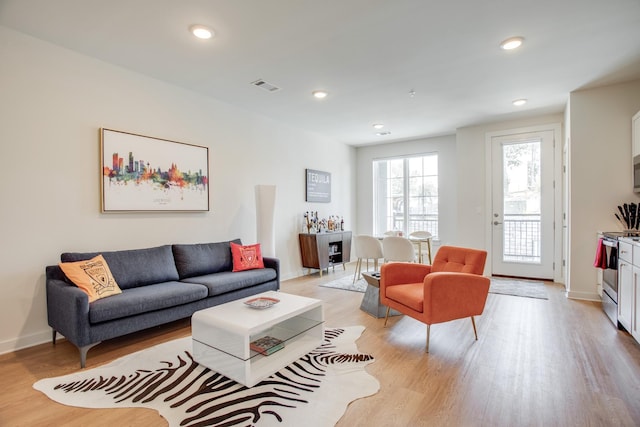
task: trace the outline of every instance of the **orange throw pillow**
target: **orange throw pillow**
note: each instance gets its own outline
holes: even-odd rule
[[[245,246],[230,242],[233,261],[233,272],[255,269],[259,269],[264,268],[264,264],[261,252],[260,244],[246,245]]]
[[[102,255],[99,255],[89,260],[75,262],[59,263],[60,267],[68,278],[79,288],[83,290],[89,297],[89,303],[98,299],[118,294],[122,292],[115,280],[107,264]]]

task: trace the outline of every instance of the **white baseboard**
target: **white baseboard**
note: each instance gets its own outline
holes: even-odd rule
[[[8,353],[23,349],[48,342],[51,343],[52,339],[52,333],[50,329],[49,330],[25,336],[22,336],[15,339],[0,342],[0,354]]]
[[[583,292],[567,291],[566,294],[567,298],[571,299],[582,300],[586,300],[590,301],[601,302],[601,298],[596,291],[595,293],[589,292]]]

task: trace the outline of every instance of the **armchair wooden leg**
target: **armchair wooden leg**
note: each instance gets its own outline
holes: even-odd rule
[[[429,353],[429,349],[430,333],[430,326],[431,325],[427,324],[427,328],[426,343],[426,352]]]
[[[390,307],[388,305],[387,308],[385,318],[384,327],[386,327],[390,311]]]
[[[476,342],[478,340],[476,326],[475,321],[473,316],[471,316],[471,319],[473,327],[475,338]]]

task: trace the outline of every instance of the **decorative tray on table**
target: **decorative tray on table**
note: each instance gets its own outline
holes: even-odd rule
[[[244,304],[252,308],[261,309],[265,309],[271,307],[281,301],[275,298],[265,297],[258,297],[245,301]]]

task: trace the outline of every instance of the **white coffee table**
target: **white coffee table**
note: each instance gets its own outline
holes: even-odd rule
[[[192,337],[194,358],[197,362],[242,384],[251,387],[276,372],[318,347],[322,343],[324,336],[323,324],[324,320],[322,301],[275,291],[274,290],[195,312],[192,317]],[[265,336],[270,336],[284,341],[284,348],[266,356],[250,349],[250,342]],[[258,309],[247,306],[244,302],[259,297],[275,298],[281,301],[267,309]]]

